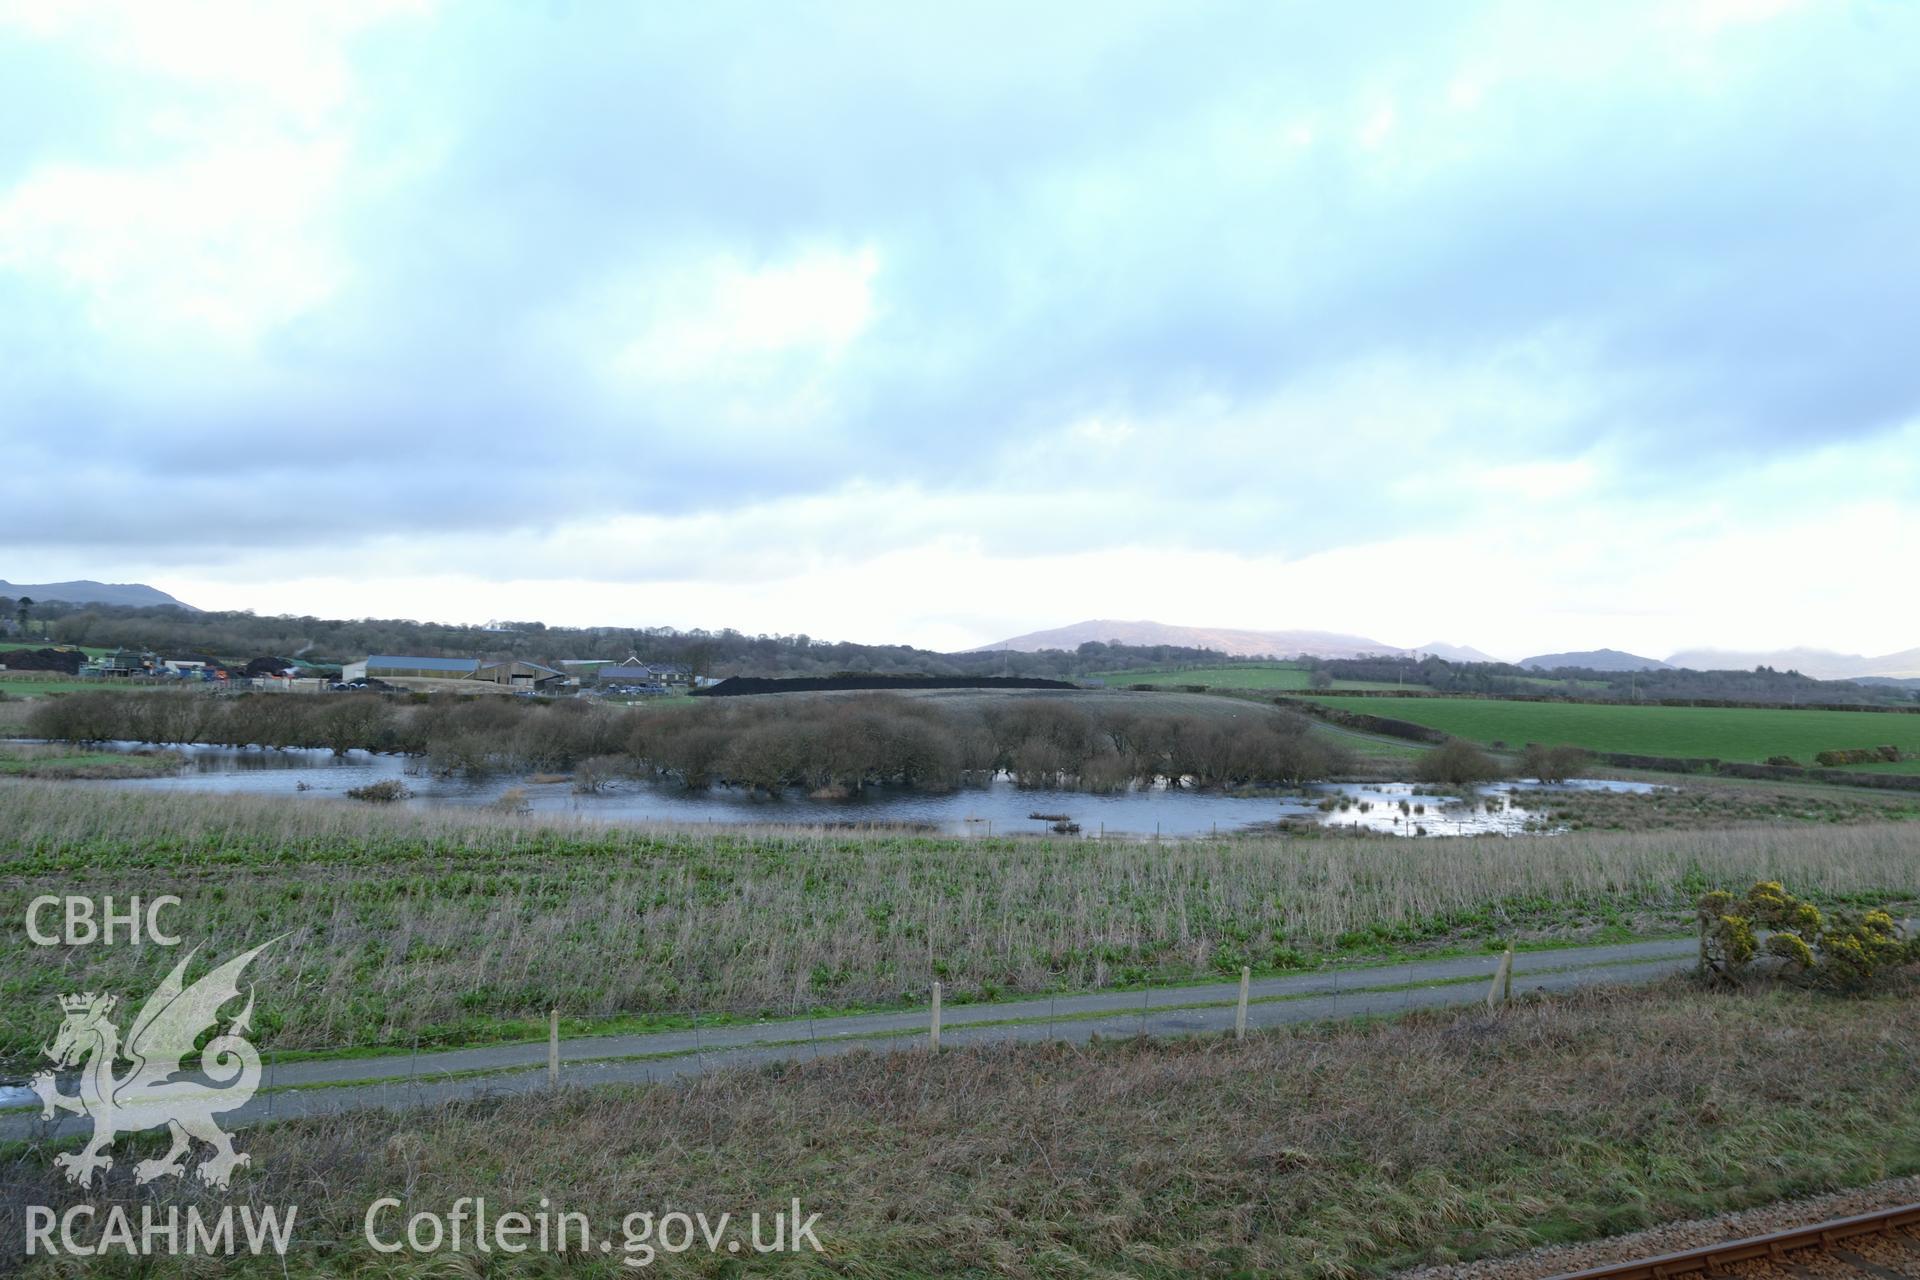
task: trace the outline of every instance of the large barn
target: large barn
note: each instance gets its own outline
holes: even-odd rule
[[[521,660],[484,661],[471,658],[436,658],[400,655],[377,655],[343,666],[341,679],[345,682],[374,681],[406,688],[452,691],[450,682],[461,682],[469,686],[477,683],[513,690],[551,690],[568,682],[565,674],[550,667]]]
[[[565,684],[569,678],[563,673],[541,664],[524,661],[501,661],[480,664],[470,678],[518,689],[546,690]]]
[[[439,658],[411,656],[374,655],[362,661],[345,664],[342,671],[342,680],[348,683],[373,679],[388,681],[399,679],[460,679],[473,675],[480,667],[479,660],[468,658]]]

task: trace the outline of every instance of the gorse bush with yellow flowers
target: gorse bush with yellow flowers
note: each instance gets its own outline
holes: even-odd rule
[[[1860,990],[1891,969],[1920,962],[1920,938],[1910,938],[1886,910],[1874,909],[1858,915],[1837,911],[1824,913],[1812,903],[1794,897],[1777,881],[1758,882],[1740,898],[1727,891],[1708,892],[1697,902],[1701,967],[1707,973],[1730,978],[1748,972],[1752,961],[1762,952],[1780,962],[1772,969],[1783,976],[1841,990]]]

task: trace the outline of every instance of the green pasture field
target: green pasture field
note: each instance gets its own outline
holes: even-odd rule
[[[1773,755],[1787,755],[1808,766],[1817,752],[1892,744],[1907,752],[1920,753],[1920,715],[1838,711],[1509,701],[1490,699],[1350,699],[1322,695],[1315,700],[1343,710],[1415,722],[1479,743],[1579,745],[1597,751],[1760,762]],[[1915,762],[1902,762],[1907,772]]]
[[[1424,755],[1428,747],[1413,742],[1343,730],[1331,725],[1316,724],[1311,731],[1333,745],[1353,753],[1357,758],[1356,763],[1367,762],[1384,765],[1404,765]]]
[[[85,682],[65,677],[46,679],[34,674],[0,672],[0,691],[14,697],[30,697],[45,693],[68,692],[98,687],[97,683]],[[54,647],[62,647],[49,640],[27,642],[17,641],[0,642],[0,664],[4,664],[4,654],[10,651]],[[90,658],[97,658],[113,651],[108,649],[80,646],[81,651]]]
[[[50,679],[12,678],[0,673],[0,691],[16,697],[31,697],[47,694],[88,690],[103,687],[99,681],[86,681],[71,679]]]

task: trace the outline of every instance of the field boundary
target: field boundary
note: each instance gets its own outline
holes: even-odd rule
[[[1038,677],[935,676],[913,675],[842,675],[829,677],[730,677],[713,685],[692,690],[691,696],[707,698],[800,692],[875,691],[905,691],[939,689],[993,690],[1075,690],[1082,687],[1072,682]]]
[[[1611,767],[1693,775],[1713,775],[1750,780],[1814,782],[1888,790],[1920,792],[1920,774],[1872,773],[1841,769],[1809,768],[1726,760],[1716,757],[1676,757],[1590,750],[1592,760]],[[1326,705],[1315,698],[1273,696],[1274,704],[1341,728],[1389,736],[1424,745],[1440,745],[1455,736],[1428,725]],[[1497,698],[1474,694],[1464,700],[1628,706],[1632,704],[1586,704],[1578,700],[1550,698]],[[1784,707],[1719,704],[1733,709],[1788,710]],[[1868,708],[1829,707],[1821,708],[1802,707],[1806,710],[1863,710]],[[1340,692],[1332,696],[1383,696]],[[1639,705],[1676,705],[1648,703]],[[1704,706],[1712,704],[1678,704]]]
[[[242,1127],[284,1118],[376,1108],[404,1109],[468,1098],[607,1084],[662,1083],[706,1075],[717,1069],[807,1060],[855,1051],[909,1052],[1007,1042],[1065,1043],[1241,1034],[1238,1030],[1388,1018],[1423,1010],[1493,1005],[1485,984],[1502,974],[1502,957],[1490,954],[1406,967],[1410,982],[1343,984],[1337,972],[1248,984],[1213,984],[1170,991],[1160,1005],[1132,992],[958,1007],[941,1015],[925,1009],[837,1018],[804,1018],[628,1036],[586,1037],[418,1053],[411,1058],[270,1060],[257,1095],[229,1115]],[[1600,987],[1641,985],[1687,971],[1697,964],[1694,943],[1610,944],[1579,952],[1516,954],[1511,999]],[[0,1109],[0,1141],[58,1142],[77,1131],[63,1115],[47,1122],[29,1099],[16,1098]],[[942,1039],[929,1039],[932,1025],[942,1026]]]
[[[1533,694],[1487,691],[1447,691],[1427,689],[1404,689],[1331,688],[1314,692],[1315,697],[1386,699],[1493,701],[1691,708],[1713,708],[1790,711],[1854,712],[1905,715],[1920,714],[1920,706],[1876,703],[1825,703],[1799,702],[1787,703],[1732,699],[1686,698],[1639,698],[1627,701],[1609,698],[1582,698],[1553,693]]]

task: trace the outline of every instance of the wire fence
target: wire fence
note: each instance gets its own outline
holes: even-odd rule
[[[398,1036],[350,1069],[310,1052],[262,1052],[261,1091],[267,1116],[275,1113],[275,1095],[288,1088],[367,1083],[418,1088],[464,1078],[483,1091],[486,1077],[544,1073],[546,1084],[609,1081],[659,1082],[739,1064],[810,1060],[854,1049],[881,1051],[956,1048],[995,1043],[1070,1043],[1190,1036],[1239,1037],[1278,1027],[1397,1015],[1418,1009],[1496,1004],[1512,997],[1514,956],[1508,952],[1256,975],[1244,965],[1238,974],[1127,984],[1096,991],[1017,993],[986,1000],[931,978],[886,1006],[852,1009],[801,999],[748,1012],[704,1009],[698,1002],[679,1012],[646,1014],[614,1006],[581,1010],[552,1006],[524,1036],[478,1044],[449,1044],[415,1033]],[[1546,977],[1605,980],[1601,967],[1548,970]],[[1678,967],[1678,954],[1652,962]]]

